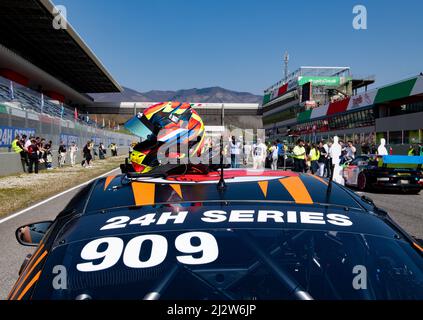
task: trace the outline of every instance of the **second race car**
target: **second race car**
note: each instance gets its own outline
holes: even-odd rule
[[[344,164],[343,175],[346,185],[356,187],[360,190],[364,190],[373,188],[375,189],[394,190],[411,193],[419,193],[423,186],[423,173],[422,171],[423,157],[415,156],[384,156],[379,158],[367,155],[362,155]]]

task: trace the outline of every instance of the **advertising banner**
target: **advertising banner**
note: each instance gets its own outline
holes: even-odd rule
[[[308,82],[310,82],[314,85],[319,86],[332,86],[336,87],[340,86],[341,80],[340,82],[340,77],[328,77],[308,76],[302,76],[298,77],[298,85],[303,85]]]
[[[75,135],[65,134],[61,134],[60,136],[60,140],[64,142],[65,145],[70,146],[74,141],[77,146],[81,146],[83,144],[80,144],[79,137]]]
[[[21,128],[4,126],[0,126],[0,147],[7,147],[11,146],[12,142],[14,139],[16,135],[22,135],[24,134],[28,136],[26,137],[34,136],[36,131],[32,128]]]

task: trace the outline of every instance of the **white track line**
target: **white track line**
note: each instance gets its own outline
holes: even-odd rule
[[[48,202],[61,196],[72,191],[81,187],[97,179],[106,176],[119,169],[117,168],[106,173],[92,179],[88,181],[73,187],[65,191],[55,195],[49,198],[29,207],[23,210],[13,214],[5,218],[0,220],[0,224],[1,224],[20,215],[33,209]]]

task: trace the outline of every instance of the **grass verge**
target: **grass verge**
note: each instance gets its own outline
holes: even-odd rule
[[[0,177],[0,217],[8,215],[32,205],[49,197],[73,187],[119,167],[119,164],[123,163],[125,156],[118,156],[120,157],[109,158],[105,160],[97,160],[93,162],[92,168],[84,168],[79,165],[74,167],[67,166],[63,168],[56,168],[52,170],[40,171],[39,175],[33,174],[21,174],[3,177]]]

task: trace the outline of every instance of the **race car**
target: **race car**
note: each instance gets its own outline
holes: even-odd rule
[[[379,157],[362,155],[352,160],[348,161],[344,164],[343,175],[346,185],[356,187],[360,190],[373,189],[396,190],[411,193],[419,193],[423,186],[423,170],[422,172],[423,157],[417,156],[392,156],[394,155]]]
[[[19,227],[16,232],[17,240],[24,245],[37,246],[36,250],[22,265],[19,278],[7,298],[14,300],[29,299],[37,300],[66,299],[74,300],[107,299],[237,300],[313,299],[423,299],[423,249],[421,241],[410,236],[368,198],[359,196],[347,188],[312,175],[285,171],[255,171],[240,169],[217,171],[185,166],[174,166],[166,170],[163,166],[146,174],[127,173],[98,179],[83,188],[70,202],[54,221],[45,221]]]

